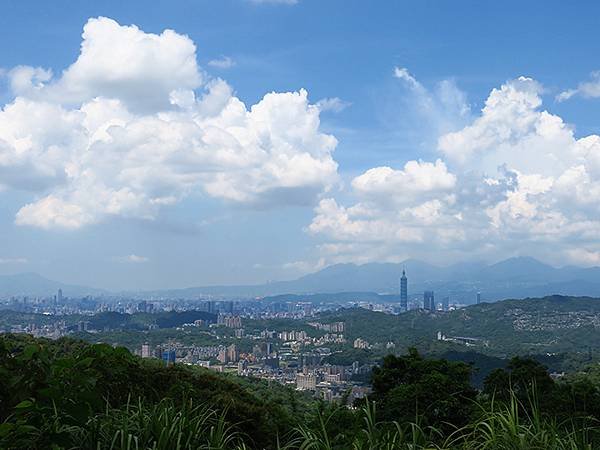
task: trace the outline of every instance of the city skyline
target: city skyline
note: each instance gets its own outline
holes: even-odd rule
[[[600,6],[588,1],[584,9],[554,1],[544,10],[512,1],[501,7],[475,4],[441,5],[430,2],[401,2],[375,8],[360,2],[260,2],[229,0],[148,5],[138,2],[85,5],[13,3],[4,7],[0,20],[0,274],[34,272],[72,284],[131,290],[224,284],[233,285],[292,279],[337,263],[399,262],[411,257],[441,265],[476,261],[495,262],[511,256],[532,256],[555,267],[600,265],[600,217],[596,206],[600,183],[600,128],[597,124],[599,80],[595,58],[600,40],[593,18]],[[564,30],[577,45],[572,47],[556,30]],[[517,18],[510,5],[523,13]]]

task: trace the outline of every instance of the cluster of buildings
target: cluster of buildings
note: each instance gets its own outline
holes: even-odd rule
[[[557,311],[533,310],[516,307],[507,310],[503,316],[507,318],[511,321],[514,330],[535,332],[540,331],[547,331],[583,328],[581,327],[600,328],[600,313],[586,308],[579,310],[559,312]]]
[[[219,313],[217,321],[217,325],[222,325],[228,328],[238,329],[242,328],[242,320],[240,316],[232,313]]]
[[[213,299],[191,301],[185,300],[152,299],[136,300],[114,299],[107,301],[89,298],[68,301],[60,289],[51,299],[13,299],[8,302],[20,310],[38,312],[51,316],[74,314],[84,316],[108,311],[132,314],[136,313],[153,314],[168,311],[202,310],[214,315],[214,319],[198,320],[178,328],[185,332],[190,326],[208,328],[199,332],[211,335],[216,345],[185,345],[173,341],[157,345],[144,344],[135,352],[142,357],[161,359],[166,364],[182,363],[206,367],[214,370],[267,379],[294,386],[300,390],[307,390],[329,400],[338,399],[350,392],[356,395],[364,395],[363,384],[359,380],[361,376],[370,373],[371,366],[356,363],[346,366],[326,364],[327,359],[332,353],[330,347],[346,343],[346,323],[342,321],[330,322],[304,320],[321,312],[341,308],[338,302],[316,304],[302,301],[240,301]],[[450,309],[449,298],[445,297],[438,305],[433,290],[424,291],[422,302],[416,296],[409,300],[408,279],[404,270],[400,279],[400,301],[372,305],[358,300],[349,305],[395,314],[416,308],[433,311]],[[38,325],[34,324],[14,326],[9,331],[30,333],[34,335],[57,338],[75,331],[88,331],[88,322],[84,320],[67,325],[64,320],[55,320],[48,324]],[[320,333],[312,332],[309,328],[273,331],[268,329],[247,334],[243,324],[254,319],[274,319],[278,318],[299,319]],[[350,342],[354,349],[391,349],[395,347],[394,342],[371,344],[360,337]],[[437,339],[458,342],[467,345],[480,345],[470,338],[450,337],[440,334]],[[481,295],[477,294],[477,303],[481,302]]]
[[[339,401],[343,398],[349,401],[365,395],[368,391],[363,381],[356,381],[356,376],[364,380],[371,370],[370,364],[362,365],[357,362],[347,366],[327,364],[327,357],[333,353],[325,344],[330,342],[346,343],[343,333],[345,329],[345,322],[326,323],[314,322],[311,326],[326,333],[318,337],[312,337],[304,330],[286,330],[278,331],[266,330],[253,334],[244,334],[245,341],[232,342],[230,334],[229,342],[221,345],[202,346],[186,345],[172,341],[162,345],[152,346],[146,342],[135,352],[144,358],[161,358],[165,364],[180,363],[199,366],[220,372],[235,373],[239,375],[264,379],[292,386],[299,390],[311,391],[315,396],[331,401]],[[219,324],[223,327],[230,326],[235,322],[235,316],[225,315]],[[253,345],[248,347],[248,340],[255,340]]]
[[[313,327],[319,330],[324,331],[330,333],[345,333],[345,322],[334,322],[330,323],[312,322],[308,322],[308,325]]]
[[[424,291],[421,305],[415,304],[409,304],[408,291],[408,279],[405,270],[403,270],[400,280],[400,308],[401,312],[407,311],[413,307],[419,308],[420,306],[423,310],[430,311],[449,311],[460,305],[455,305],[451,306],[449,297],[445,296],[440,303],[436,303],[433,289]],[[481,292],[477,292],[476,297],[476,304],[481,304]]]
[[[361,338],[356,338],[353,343],[353,348],[358,349],[369,349],[370,347],[369,343],[365,340]]]

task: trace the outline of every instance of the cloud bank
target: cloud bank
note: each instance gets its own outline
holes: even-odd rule
[[[335,137],[320,132],[320,107],[309,103],[307,91],[267,94],[257,104],[247,107],[224,80],[208,78],[197,64],[195,45],[188,37],[167,29],[159,35],[146,33],[135,26],[123,26],[108,18],[100,17],[89,20],[84,27],[80,53],[76,61],[57,76],[44,68],[23,66],[12,69],[8,74],[14,98],[0,110],[0,189],[30,190],[36,199],[20,208],[15,219],[16,224],[47,228],[57,227],[75,229],[114,217],[155,219],[162,208],[178,203],[189,196],[206,196],[229,202],[264,208],[292,204],[309,205],[337,182],[337,164],[331,155],[337,144]]]
[[[84,27],[80,53],[72,64],[58,75],[42,67],[18,66],[6,72],[13,98],[0,109],[0,190],[29,191],[32,200],[19,208],[14,223],[24,226],[76,229],[114,218],[156,219],[162,210],[192,197],[209,197],[229,204],[260,208],[310,204],[316,213],[306,229],[319,243],[319,264],[341,261],[399,260],[409,256],[446,260],[479,257],[495,260],[515,253],[528,254],[558,263],[598,264],[600,256],[600,135],[577,137],[572,127],[543,107],[543,88],[536,80],[520,77],[492,90],[480,112],[472,112],[463,92],[447,79],[428,89],[405,68],[395,68],[393,75],[403,85],[417,118],[431,125],[435,141],[434,157],[407,161],[397,167],[372,167],[352,178],[343,201],[330,192],[339,182],[338,165],[332,156],[338,141],[321,130],[320,113],[342,111],[349,103],[334,97],[311,104],[306,91],[268,93],[254,105],[244,105],[224,79],[212,78],[197,65],[196,45],[187,37],[170,30],[155,35],[102,17],[89,20]],[[596,96],[597,74],[564,96]],[[220,68],[229,63],[225,60],[212,64]],[[128,262],[144,261],[131,254]]]
[[[600,136],[575,137],[573,129],[558,116],[542,109],[542,86],[533,79],[521,77],[510,81],[491,91],[480,113],[464,127],[440,136],[437,143],[438,159],[434,162],[408,161],[403,168],[374,167],[354,178],[351,184],[354,203],[343,205],[333,198],[323,198],[315,210],[315,216],[306,230],[323,241],[320,247],[329,262],[346,261],[400,260],[406,257],[424,257],[440,261],[476,257],[498,259],[511,254],[530,254],[558,263],[596,264],[600,257]],[[395,76],[415,90],[426,100],[431,97],[428,92],[406,69],[395,69]]]

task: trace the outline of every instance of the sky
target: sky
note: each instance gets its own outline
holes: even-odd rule
[[[0,274],[34,272],[59,281],[117,290],[256,283],[294,278],[335,263],[399,262],[411,257],[440,265],[471,261],[493,262],[513,256],[532,256],[552,265],[600,266],[600,5],[596,2],[537,2],[425,1],[368,2],[355,0],[236,0],[47,2],[5,1],[0,9]]]

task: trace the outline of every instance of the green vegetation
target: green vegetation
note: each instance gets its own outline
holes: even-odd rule
[[[323,322],[345,321],[346,325],[345,334],[349,341],[359,337],[371,343],[392,341],[400,345],[398,351],[403,352],[409,347],[416,347],[422,352],[429,354],[439,354],[449,350],[465,349],[464,345],[454,344],[450,341],[437,341],[437,333],[441,332],[446,337],[465,337],[477,339],[471,348],[480,353],[502,358],[509,358],[515,355],[562,354],[576,355],[565,365],[580,369],[582,363],[589,363],[591,355],[600,354],[600,300],[586,297],[552,296],[538,299],[508,300],[492,303],[484,303],[449,312],[429,312],[417,310],[395,316],[363,309],[347,309],[321,315],[319,320]]]
[[[202,311],[195,311],[146,313],[137,313],[131,314],[115,312],[102,312],[91,315],[74,314],[61,316],[18,312],[7,310],[3,310],[0,316],[0,330],[7,329],[16,324],[25,325],[34,324],[38,327],[55,323],[64,320],[67,326],[73,326],[81,322],[87,322],[88,328],[95,331],[114,330],[127,330],[136,331],[145,330],[152,326],[160,328],[174,328],[200,320],[215,322],[217,318],[216,315]]]
[[[325,332],[317,329],[300,320],[276,318],[274,319],[260,320],[244,319],[244,327],[247,332],[252,333],[259,333],[262,331],[267,330],[279,332],[292,330],[297,331],[305,331],[309,337],[318,337],[323,336]]]
[[[57,317],[55,316],[33,313],[27,313],[8,310],[1,310],[0,317],[0,330],[10,330],[11,326],[18,324],[23,325],[33,324],[37,326],[41,326],[53,324],[57,321]]]
[[[506,368],[498,369],[485,379],[483,392],[477,392],[470,384],[471,366],[461,362],[425,358],[413,349],[400,357],[388,355],[373,373],[373,391],[370,399],[359,402],[354,409],[343,405],[312,402],[289,388],[177,365],[169,367],[132,356],[127,350],[66,339],[51,341],[23,336],[3,335],[0,342],[0,449],[280,449],[294,450],[315,449],[413,449],[481,450],[486,449],[600,449],[600,369],[596,366],[556,383],[541,364],[528,358],[513,358]]]
[[[172,341],[176,341],[186,345],[212,345],[227,344],[234,341],[230,339],[219,340],[214,336],[208,333],[206,329],[194,327],[187,327],[183,330],[171,328],[139,331],[129,330],[118,330],[95,333],[83,332],[78,332],[73,334],[74,338],[84,340],[91,343],[97,343],[102,342],[125,347],[132,351],[139,349],[142,344],[148,343],[154,346]]]
[[[361,365],[367,364],[379,359],[374,352],[367,349],[346,348],[324,358],[323,362],[328,364],[337,365],[349,365],[353,362],[357,362]],[[335,348],[335,345],[330,347]]]
[[[419,416],[421,424],[431,426],[437,424],[457,426],[463,426],[468,423],[473,402],[477,395],[470,383],[471,367],[461,362],[452,362],[445,360],[424,359],[415,349],[411,349],[408,355],[399,357],[390,355],[385,358],[381,367],[375,367],[372,374],[373,398],[380,406],[379,419],[389,422],[395,420],[405,423]]]
[[[180,408],[187,404],[198,415],[204,415],[206,410],[212,411],[209,416],[236,425],[236,429],[256,448],[273,446],[277,436],[291,428],[295,416],[302,413],[303,400],[292,391],[281,386],[266,386],[258,382],[251,390],[233,379],[204,369],[180,366],[164,367],[157,361],[147,361],[133,356],[125,348],[113,348],[105,344],[91,345],[65,339],[56,342],[9,335],[0,339],[0,420],[5,422],[0,426],[0,448],[50,448],[53,443],[62,448],[91,448],[76,446],[91,433],[98,433],[112,424],[106,422],[125,415],[119,412],[134,405],[138,414],[162,414],[172,406]]]

